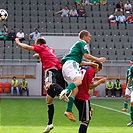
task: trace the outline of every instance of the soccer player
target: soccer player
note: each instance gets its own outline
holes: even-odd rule
[[[39,54],[35,54],[34,57],[38,57],[39,56],[41,60],[43,67],[43,68],[45,71],[45,83],[47,90],[46,102],[48,107],[48,124],[45,130],[44,129],[44,133],[48,133],[50,130],[54,128],[53,124],[52,124],[54,113],[54,108],[53,99],[56,95],[58,96],[65,86],[65,82],[62,75],[62,66],[60,62],[54,53],[54,50],[46,45],[46,40],[43,38],[41,37],[35,40],[35,44],[30,45],[30,46],[24,43],[21,43],[16,37],[16,44],[17,44],[21,47],[27,50],[31,50],[36,52]]]
[[[130,108],[130,113],[131,121],[126,125],[129,126],[133,125],[133,83],[131,87],[131,82],[133,78],[133,64],[131,67],[130,65],[129,74],[129,75],[127,83],[127,87],[130,91],[131,89],[131,95]]]
[[[127,111],[128,109],[128,99],[130,95],[131,97],[131,90],[130,90],[126,87],[125,95],[124,108],[123,107],[122,111]],[[128,68],[126,74],[126,86],[127,84],[127,80],[128,82],[130,68]],[[131,59],[130,61],[130,66],[132,66],[133,65],[133,61]],[[133,85],[133,81],[132,81],[130,86],[132,86]]]
[[[81,71],[83,71],[84,75],[82,83],[83,84],[78,87],[79,90],[78,93],[75,98],[75,101],[74,102],[78,110],[79,114],[79,121],[81,121],[79,129],[79,132],[77,133],[85,133],[87,132],[87,128],[91,119],[92,110],[91,109],[90,102],[90,98],[89,89],[92,89],[96,87],[102,83],[105,83],[106,82],[106,78],[104,77],[100,77],[98,78],[97,76],[97,80],[94,84],[93,79],[95,75],[95,73],[96,73],[102,69],[102,63],[96,62],[98,64],[98,68],[96,67],[94,68],[90,66],[84,67],[83,66]]]
[[[37,54],[34,54],[34,57],[40,57],[43,67],[43,68],[45,71],[45,83],[47,90],[46,101],[48,108],[48,124],[45,129],[44,132],[45,133],[51,132],[49,131],[54,128],[53,121],[54,111],[54,107],[53,100],[56,95],[58,96],[63,89],[64,87],[65,89],[65,83],[64,79],[62,75],[62,69],[61,71],[62,66],[60,62],[57,58],[55,54],[53,49],[48,47],[46,44],[46,40],[43,38],[41,37],[35,40],[35,44],[33,44],[30,46],[26,44],[22,43],[17,39],[15,39],[17,44],[23,48],[29,50],[31,50],[37,52]],[[96,67],[96,65],[94,63],[88,62],[83,61],[83,64],[86,65],[91,65]],[[67,100],[67,97],[65,97],[65,100]]]
[[[86,30],[82,30],[79,34],[79,41],[76,42],[72,47],[67,55],[62,58],[62,62],[63,66],[62,69],[62,73],[64,78],[68,83],[68,85],[65,90],[62,91],[59,97],[61,99],[68,93],[72,91],[72,93],[70,97],[69,96],[69,101],[67,107],[68,108],[71,109],[76,95],[78,91],[78,89],[77,87],[82,84],[82,75],[79,67],[79,63],[82,67],[83,64],[82,63],[83,56],[86,59],[101,62],[105,62],[106,60],[107,59],[103,57],[99,58],[98,58],[89,54],[89,52],[88,48],[87,43],[89,44],[91,39],[90,37],[90,33]],[[68,111],[68,109],[67,110],[65,113],[65,115],[67,115],[70,120],[75,121],[75,119],[71,111]]]

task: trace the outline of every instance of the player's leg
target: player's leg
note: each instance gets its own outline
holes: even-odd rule
[[[133,125],[133,90],[131,93],[131,98],[130,109],[130,113],[131,121],[126,125],[129,126]]]
[[[91,119],[91,112],[90,101],[86,100],[83,100],[75,99],[74,103],[75,103],[77,110],[78,108],[79,116],[79,121],[81,121],[79,129],[79,132],[77,133],[86,133],[87,131],[88,126]]]
[[[75,88],[72,92],[70,96],[67,98],[69,98],[69,102],[67,103],[67,107],[65,113],[64,112],[65,116],[67,116],[70,120],[75,122],[76,120],[74,117],[74,116],[72,112],[73,104],[75,99],[75,95],[76,96],[78,92],[78,88]]]
[[[68,85],[65,90],[62,91],[60,95],[60,99],[61,99],[65,96],[64,95],[70,92],[75,88],[82,84],[82,75],[80,70],[79,65],[77,62],[70,60],[71,61],[66,61],[64,65],[63,64],[62,73],[64,78],[68,83]]]
[[[123,107],[122,111],[127,111],[128,109],[128,101],[129,97],[131,94],[131,89],[130,91],[127,87],[126,89],[125,94],[124,105],[124,109]]]

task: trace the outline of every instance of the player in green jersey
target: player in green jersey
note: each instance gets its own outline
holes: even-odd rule
[[[78,92],[78,88],[77,87],[82,84],[82,75],[79,66],[82,65],[88,65],[87,62],[82,61],[83,59],[83,58],[94,61],[101,62],[105,62],[106,60],[106,58],[102,57],[100,58],[90,55],[88,47],[88,43],[89,44],[91,39],[90,37],[90,33],[86,30],[82,30],[79,34],[79,39],[72,47],[67,55],[62,58],[62,65],[63,63],[62,73],[65,80],[67,81],[68,85],[65,90],[62,91],[59,97],[61,99],[63,99],[65,95],[72,91],[71,97],[70,95],[69,97],[69,101],[67,107],[69,110],[67,109],[65,113],[65,114],[70,120],[75,121],[75,119],[72,113],[72,108],[75,97],[76,96]]]
[[[125,96],[124,105],[124,109],[123,107],[122,111],[127,111],[128,109],[128,99],[130,95],[131,97],[131,90],[130,90],[126,87]],[[126,84],[127,86],[127,83],[129,75],[130,68],[128,68],[126,74]],[[133,61],[131,59],[130,61],[130,66],[132,66],[133,65]],[[133,84],[133,79],[132,81],[130,86],[132,86]]]
[[[133,85],[131,86],[130,87],[133,77],[133,64],[131,67],[130,65],[129,75],[127,84],[127,88],[132,91],[131,94],[130,107],[130,113],[131,121],[126,125],[129,126],[133,125]]]

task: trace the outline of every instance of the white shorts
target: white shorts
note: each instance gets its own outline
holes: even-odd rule
[[[131,93],[131,102],[133,102],[133,90]]]
[[[81,77],[82,79],[82,75],[79,67],[79,63],[76,63],[78,62],[71,60],[66,61],[63,65],[62,70],[62,72],[63,76],[67,83],[71,83],[75,77]]]
[[[132,96],[131,95],[132,90],[130,90],[127,88],[126,87],[125,94],[126,95]]]

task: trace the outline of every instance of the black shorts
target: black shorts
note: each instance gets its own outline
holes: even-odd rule
[[[61,69],[59,70],[54,69],[50,69],[46,71],[45,72],[45,82],[57,83],[59,85],[63,88],[65,89],[66,83],[62,75],[62,70]],[[60,93],[60,91],[57,91],[53,89],[48,89],[47,91],[48,95],[49,95],[54,98],[57,94],[57,97]]]
[[[91,120],[91,116],[90,111],[91,111],[90,102],[89,100],[83,100],[75,99],[74,103],[75,103],[77,110],[78,108],[79,116],[79,121],[83,121],[82,122]]]

